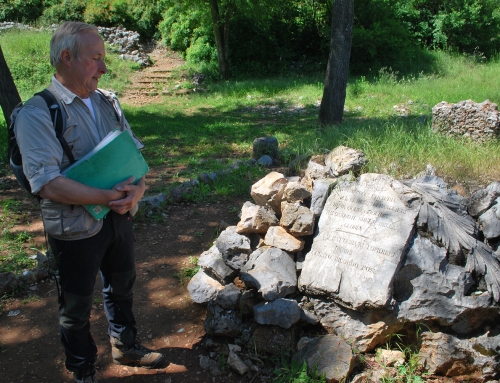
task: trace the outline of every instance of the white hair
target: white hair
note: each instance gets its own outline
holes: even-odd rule
[[[91,31],[98,33],[98,29],[95,26],[81,22],[77,22],[69,21],[70,22],[65,22],[59,26],[52,36],[50,43],[50,61],[52,66],[56,68],[61,62],[61,52],[67,49],[73,57],[79,60],[80,54],[82,47],[82,34]]]

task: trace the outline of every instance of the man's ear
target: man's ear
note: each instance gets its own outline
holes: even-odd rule
[[[65,49],[61,51],[60,56],[62,64],[68,67],[71,67],[72,63],[72,57],[70,52],[66,49]]]

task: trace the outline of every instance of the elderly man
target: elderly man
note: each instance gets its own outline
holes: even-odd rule
[[[42,215],[50,246],[58,265],[61,287],[59,318],[60,337],[66,354],[66,366],[73,374],[75,382],[97,382],[96,369],[97,348],[90,333],[90,318],[96,274],[100,271],[103,283],[103,296],[105,311],[109,324],[108,332],[112,348],[114,363],[153,368],[163,365],[164,356],[139,344],[132,307],[132,289],[136,278],[135,269],[134,238],[131,213],[146,190],[144,177],[134,184],[133,177],[109,190],[93,188],[64,177],[60,174],[69,164],[69,160],[56,136],[46,102],[38,95],[28,100],[16,119],[15,133],[23,159],[23,170],[29,181],[33,192],[41,197]],[[104,43],[94,26],[78,22],[65,22],[55,31],[50,44],[50,58],[56,72],[48,89],[57,99],[66,122],[63,134],[76,160],[88,153],[113,129],[124,129],[130,133],[139,149],[143,145],[136,139],[124,117],[116,97],[106,91],[107,98],[100,95],[97,90],[99,80],[106,72]],[[82,204],[96,204],[107,205],[112,209],[104,219],[96,220],[83,208]]]

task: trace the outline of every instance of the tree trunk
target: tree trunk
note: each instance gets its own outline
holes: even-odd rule
[[[11,121],[10,117],[13,110],[21,101],[20,97],[10,71],[5,60],[2,50],[0,45],[0,105],[6,121],[7,123],[7,127],[9,126]]]
[[[227,20],[223,20],[220,13],[219,5],[218,0],[209,0],[210,4],[212,21],[215,41],[217,49],[218,65],[219,72],[224,79],[229,78],[228,53],[228,28],[229,28]]]
[[[319,121],[321,125],[341,124],[342,120],[345,101],[352,41],[352,35],[354,16],[354,0],[335,0],[333,5],[331,33],[330,50],[325,79],[323,96],[320,107],[319,116]]]

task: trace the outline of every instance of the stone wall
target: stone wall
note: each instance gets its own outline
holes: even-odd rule
[[[500,131],[500,124],[497,105],[488,100],[481,103],[476,103],[470,100],[462,101],[455,104],[451,104],[444,101],[434,106],[432,110],[433,117],[432,124],[433,131],[447,135],[457,137],[466,137],[481,142],[492,139],[497,138]]]

